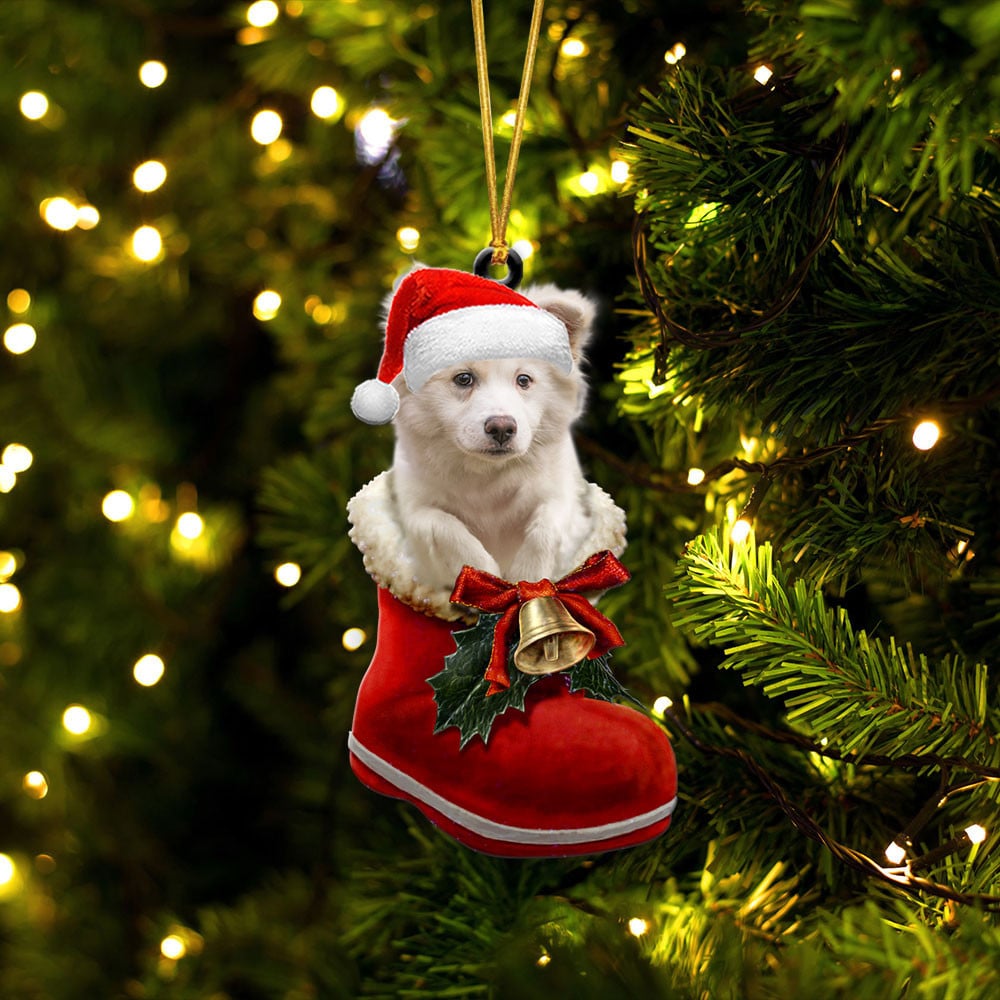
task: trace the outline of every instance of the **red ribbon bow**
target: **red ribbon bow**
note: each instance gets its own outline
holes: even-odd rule
[[[631,578],[629,572],[610,550],[605,550],[589,557],[581,567],[554,583],[546,579],[535,582],[522,581],[515,584],[467,565],[459,573],[450,601],[484,612],[502,614],[496,624],[490,660],[484,676],[491,683],[487,695],[495,694],[511,685],[505,661],[520,607],[533,598],[550,596],[558,598],[577,621],[594,633],[597,641],[587,657],[593,659],[625,643],[615,625],[595,608],[581,592],[600,592],[625,583]]]

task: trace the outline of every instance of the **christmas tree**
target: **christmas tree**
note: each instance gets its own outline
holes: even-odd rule
[[[93,998],[580,997],[986,997],[1000,981],[997,678],[1000,589],[998,438],[1000,3],[971,0],[715,0],[706,4],[550,0],[545,8],[508,229],[532,279],[581,289],[601,304],[588,411],[576,429],[583,464],[628,513],[630,581],[600,603],[628,642],[613,658],[614,674],[671,735],[679,763],[680,805],[665,836],[629,851],[564,860],[502,861],[454,845],[408,806],[370,794],[349,771],[345,734],[376,631],[375,589],[347,536],[346,501],[391,461],[392,431],[359,424],[347,402],[379,358],[381,302],[412,259],[467,270],[491,236],[469,5],[391,1],[30,0],[3,3],[0,121],[7,137],[0,189],[8,242],[0,257],[6,306],[0,388],[0,996],[29,1000]],[[497,161],[503,175],[531,17],[528,2],[487,5],[486,33]]]

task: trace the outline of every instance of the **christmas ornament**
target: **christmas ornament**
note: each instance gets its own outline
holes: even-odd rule
[[[524,857],[576,855],[632,846],[663,833],[676,805],[676,766],[669,741],[657,722],[620,702],[628,696],[609,670],[609,651],[624,644],[617,628],[594,606],[600,594],[630,578],[618,558],[625,546],[625,516],[604,491],[583,479],[570,430],[582,404],[584,381],[579,369],[594,310],[582,294],[546,286],[517,293],[522,261],[506,245],[505,230],[542,5],[536,2],[502,205],[497,205],[481,1],[473,1],[493,239],[474,264],[475,273],[419,267],[400,281],[390,303],[377,377],[360,383],[350,402],[356,417],[369,424],[395,423],[396,447],[393,467],[362,488],[348,505],[351,534],[378,589],[378,636],[372,661],[361,683],[348,742],[352,770],[371,789],[413,803],[426,817],[467,847],[501,856]],[[504,281],[487,278],[489,265],[508,265]]]

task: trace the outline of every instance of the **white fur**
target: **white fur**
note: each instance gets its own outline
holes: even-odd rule
[[[463,566],[468,564],[512,581],[560,578],[579,564],[579,550],[592,528],[585,500],[587,489],[571,438],[571,426],[582,410],[586,387],[580,367],[594,315],[594,307],[581,293],[542,286],[522,293],[559,318],[567,327],[574,365],[566,375],[549,362],[527,358],[463,361],[434,374],[418,392],[409,392],[402,377],[394,383],[400,396],[393,470],[393,490],[416,581],[433,589],[451,587]],[[490,419],[516,428],[507,441],[487,433]]]

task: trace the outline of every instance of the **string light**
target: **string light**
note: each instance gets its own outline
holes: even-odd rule
[[[367,635],[365,631],[358,627],[353,627],[346,630],[342,636],[342,644],[345,650],[350,651],[354,651],[361,647],[367,639]]]
[[[932,867],[936,863],[951,854],[955,853],[967,846],[976,846],[984,841],[987,835],[985,828],[978,824],[971,824],[960,834],[945,843],[910,862],[909,867],[909,872],[915,872]]]
[[[78,217],[78,208],[65,197],[58,196],[51,198],[46,198],[40,203],[39,210],[45,222],[51,227],[59,231],[69,231],[77,225]]]
[[[246,13],[246,20],[252,26],[260,28],[269,26],[277,20],[280,12],[277,4],[272,0],[257,0],[248,6]]]
[[[0,887],[6,886],[12,883],[16,875],[16,865],[10,856],[5,853],[0,853]]]
[[[12,470],[4,466],[0,465],[0,493],[8,493],[13,489],[16,484],[17,476]]]
[[[365,112],[358,121],[355,130],[355,136],[358,158],[362,163],[371,164],[377,163],[384,159],[391,146],[400,122],[394,120],[383,108],[375,107]]]
[[[135,502],[131,495],[124,490],[116,489],[106,494],[102,501],[102,513],[109,521],[118,522],[126,520],[133,515],[135,508]]]
[[[890,76],[893,81],[897,82],[901,79],[902,75],[902,71],[899,67],[892,69]]]
[[[536,961],[536,965],[543,968],[549,965],[551,961],[551,956],[546,953],[542,953]]]
[[[83,230],[90,230],[96,227],[100,220],[100,214],[97,208],[90,204],[85,204],[78,207],[77,212],[77,219],[76,223],[77,227]]]
[[[534,246],[530,240],[522,239],[514,242],[511,248],[521,257],[522,261],[529,259],[534,253]]]
[[[147,224],[139,227],[133,233],[130,246],[132,255],[141,262],[150,263],[156,261],[162,253],[163,248],[162,237],[159,231],[156,227]]]
[[[148,88],[153,89],[160,87],[165,81],[167,77],[167,68],[164,63],[158,60],[147,60],[139,68],[138,75],[142,84]]]
[[[647,932],[648,928],[648,922],[640,917],[633,917],[628,922],[628,927],[629,933],[638,938]]]
[[[696,467],[690,467],[687,473],[687,481],[688,485],[695,486],[699,485],[705,480],[705,472],[703,469]]]
[[[585,42],[578,38],[567,38],[562,43],[560,47],[560,54],[568,58],[579,58],[584,56],[589,52],[589,48]]]
[[[204,531],[204,522],[201,516],[194,512],[187,512],[180,515],[177,520],[176,527],[177,533],[183,538],[190,540],[200,537]]]
[[[157,684],[163,677],[165,670],[165,664],[161,657],[156,654],[149,653],[140,657],[133,666],[133,676],[137,683],[145,687],[151,687]]]
[[[664,695],[656,698],[653,704],[652,709],[653,714],[659,718],[663,718],[668,710],[672,707],[674,701],[668,696]]]
[[[5,348],[12,354],[19,355],[27,352],[34,347],[37,337],[34,327],[27,323],[20,322],[11,325],[5,331],[3,340]]]
[[[47,778],[43,772],[37,770],[33,770],[26,773],[22,780],[22,787],[25,793],[32,798],[40,800],[48,794],[49,788]]]
[[[615,160],[611,162],[610,173],[612,181],[618,184],[623,184],[628,180],[630,173],[630,166],[625,160]]]
[[[25,118],[36,121],[44,117],[49,108],[49,102],[47,97],[42,91],[28,91],[21,96],[19,104],[20,111]]]
[[[187,946],[183,939],[177,934],[169,934],[160,941],[160,950],[162,955],[166,958],[170,960],[176,961],[185,956],[187,952]]]
[[[912,433],[912,443],[918,450],[925,451],[929,450],[934,447],[940,438],[941,428],[934,420],[927,419],[919,422],[915,427]]]
[[[72,704],[65,709],[62,716],[62,725],[68,733],[79,736],[87,733],[93,727],[93,716],[84,706],[77,704]]]
[[[274,569],[274,579],[281,585],[288,588],[295,586],[301,578],[302,574],[301,567],[297,563],[289,561],[281,564]]]
[[[16,314],[22,314],[28,311],[31,304],[31,297],[29,292],[22,288],[15,288],[8,293],[6,301],[10,311]]]
[[[269,321],[276,316],[281,306],[282,300],[281,294],[272,289],[265,289],[255,297],[252,308],[254,317],[262,321]]]
[[[12,442],[6,446],[0,456],[0,463],[16,473],[26,471],[33,463],[33,454],[26,446]]]
[[[343,110],[344,102],[340,95],[332,86],[322,85],[314,90],[310,102],[311,111],[319,118],[325,120],[333,119]]]
[[[268,145],[276,141],[281,134],[283,127],[283,121],[281,117],[275,110],[265,109],[256,113],[251,122],[250,130],[252,138],[260,145]]]
[[[21,606],[22,602],[21,593],[17,586],[9,582],[5,582],[0,585],[0,613],[12,613],[18,610]]]
[[[762,64],[755,69],[753,76],[754,80],[759,84],[763,86],[769,82],[773,75],[773,71],[769,66]]]
[[[734,523],[730,531],[730,538],[733,543],[737,544],[741,544],[747,541],[751,534],[752,530],[752,526],[750,521],[744,517],[740,517]]]
[[[674,65],[682,59],[686,53],[686,46],[681,42],[677,42],[672,48],[665,53],[664,60],[668,65]]]
[[[589,170],[576,177],[576,183],[588,194],[594,195],[598,191],[600,184],[600,178],[594,171]]]
[[[0,551],[0,581],[5,581],[11,577],[17,568],[17,560],[13,553],[8,551]]]
[[[147,193],[157,190],[165,182],[167,175],[167,170],[164,164],[157,160],[148,160],[138,165],[133,172],[132,178],[134,186],[139,190]]]
[[[415,251],[419,245],[421,233],[415,227],[409,226],[404,226],[397,230],[396,236],[401,249],[407,253]]]

